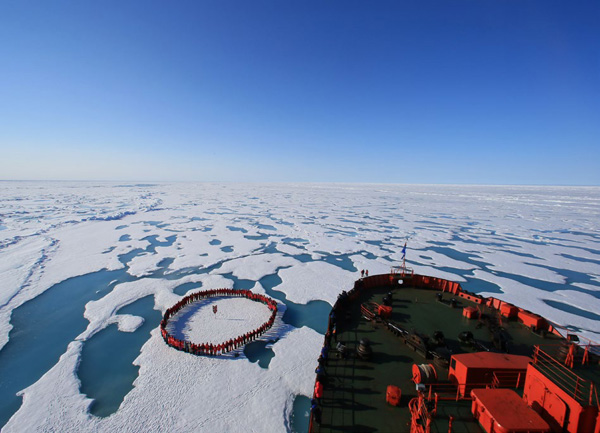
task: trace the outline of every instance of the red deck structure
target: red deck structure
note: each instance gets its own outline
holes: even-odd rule
[[[449,373],[449,380],[457,384],[461,395],[467,395],[473,386],[468,384],[489,385],[508,385],[516,387],[523,386],[526,371],[531,358],[524,356],[501,353],[483,352],[476,352],[453,355],[451,359]]]
[[[550,433],[550,426],[533,409],[529,407],[515,391],[508,389],[475,389],[470,393],[473,399],[472,408],[472,413],[487,433]]]

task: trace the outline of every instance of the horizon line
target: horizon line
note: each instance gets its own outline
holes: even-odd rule
[[[600,187],[600,184],[546,184],[492,183],[413,183],[391,182],[359,182],[337,181],[245,181],[223,180],[133,180],[117,179],[113,180],[105,179],[0,179],[0,182],[66,182],[107,183],[153,183],[157,184],[190,183],[203,183],[248,184],[314,184],[363,185],[386,185],[409,186],[478,186],[501,187],[590,187]]]

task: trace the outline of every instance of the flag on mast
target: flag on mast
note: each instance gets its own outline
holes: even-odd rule
[[[406,254],[406,241],[405,244],[402,250],[402,258],[404,261]]]

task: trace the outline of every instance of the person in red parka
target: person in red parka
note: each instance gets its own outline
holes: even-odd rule
[[[315,398],[320,405],[321,401],[321,400],[323,396],[323,386],[321,382],[319,381],[317,381],[315,385],[314,392],[314,393]]]

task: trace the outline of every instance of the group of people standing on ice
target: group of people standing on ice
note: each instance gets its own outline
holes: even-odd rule
[[[170,346],[180,350],[198,355],[220,355],[236,349],[245,344],[254,340],[272,327],[277,313],[277,305],[275,301],[263,295],[254,293],[249,290],[240,290],[223,288],[221,289],[214,289],[191,294],[183,298],[173,306],[166,310],[160,325],[161,333],[163,340]],[[258,328],[242,335],[219,344],[205,343],[198,344],[183,340],[178,339],[169,334],[166,328],[169,319],[185,306],[202,299],[211,297],[244,297],[251,300],[264,303],[271,310],[271,314],[267,322],[266,322]],[[213,311],[216,315],[216,310],[214,307]]]

